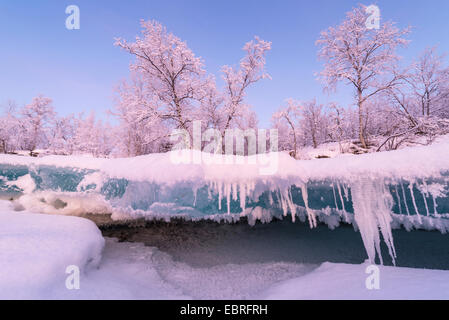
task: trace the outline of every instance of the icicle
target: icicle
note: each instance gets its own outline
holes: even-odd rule
[[[421,224],[422,222],[421,216],[418,210],[414,195],[413,191],[413,187],[414,183],[412,182],[410,182],[409,187],[411,195],[412,201],[416,214],[417,214],[419,223]]]
[[[438,215],[437,206],[436,200],[435,196],[432,195],[433,204],[434,208],[434,215]]]
[[[268,193],[268,197],[270,206],[273,206],[274,203],[273,198],[273,194],[271,189]]]
[[[402,193],[403,197],[405,206],[407,214],[408,215],[410,215],[410,213],[407,202],[406,195],[402,182],[401,184]]]
[[[291,213],[292,218],[292,222],[295,222],[296,211],[296,207],[293,202],[291,192],[291,187],[287,188],[287,203]]]
[[[333,193],[335,206],[337,211],[339,210],[339,208],[337,204],[337,202],[335,188],[334,184],[332,184]]]
[[[343,198],[340,185],[341,184],[337,183],[337,187],[340,199],[342,206],[343,213],[345,217],[345,221],[348,222],[349,222],[349,220],[348,213],[346,211]]]
[[[425,191],[427,195],[432,197],[433,207],[433,215],[440,217],[440,216],[437,209],[438,205],[437,202],[437,198],[444,197],[446,197],[447,193],[445,190],[445,185],[440,184],[436,183],[432,183],[429,187],[429,184],[428,186],[425,180],[423,180],[423,183],[425,187]],[[445,180],[449,183],[449,179]]]
[[[221,182],[217,182],[217,186],[219,198],[218,203],[219,201],[218,205],[218,209],[221,210],[222,206],[221,201],[222,203],[222,186]]]
[[[398,204],[399,212],[400,214],[404,213],[402,211],[402,207],[399,194],[397,187],[397,185],[395,185],[395,190],[397,202]]]
[[[211,200],[212,200],[213,196],[212,198],[212,194],[211,190],[213,189],[213,182],[209,182],[208,185],[208,199]]]
[[[283,192],[282,194],[280,190],[278,191],[279,193],[279,197],[281,205],[283,211],[283,215],[284,217],[287,216],[288,212],[288,207],[284,197]]]
[[[425,196],[429,196],[429,193],[427,184],[425,180],[423,178],[423,186],[425,187],[420,189],[421,193],[424,199],[425,206],[427,214],[427,216],[430,216],[429,208],[428,206],[427,197]],[[425,189],[425,191],[421,190],[424,189]]]
[[[248,197],[253,191],[254,193],[255,187],[255,183],[256,182],[252,181],[248,183]]]
[[[231,184],[229,183],[228,182],[225,186],[226,197],[227,203],[227,213],[230,214],[230,210],[231,194]]]
[[[347,202],[349,202],[349,194],[348,187],[349,186],[345,185],[343,187],[344,192],[344,196]]]
[[[376,253],[379,257],[380,263],[383,264],[383,259],[381,254],[380,241],[380,232],[386,244],[394,265],[395,263],[396,254],[391,229],[391,210],[393,203],[391,194],[386,189],[383,181],[374,181],[370,179],[361,179],[350,186],[351,188],[354,210],[354,217],[361,234],[364,245],[371,263],[375,263]]]
[[[421,190],[421,194],[423,197],[426,210],[427,216],[430,216],[428,205],[426,197],[424,192],[422,191]]]
[[[241,183],[239,184],[239,188],[240,196],[239,194],[240,202],[240,206],[242,210],[242,212],[244,212],[246,208],[246,185],[245,183]]]
[[[236,200],[237,202],[238,196],[237,184],[236,183],[232,183],[232,198],[235,202]]]
[[[315,213],[309,208],[308,201],[308,196],[307,187],[304,183],[301,187],[301,190],[307,213],[310,226],[312,228],[317,226],[317,223]]]
[[[193,189],[194,196],[193,207],[194,207],[196,206],[197,198],[198,189],[199,188],[195,187]]]
[[[340,184],[338,182],[337,185],[337,189],[339,194],[340,202],[341,200],[342,209],[343,211],[347,211],[345,209],[344,201],[342,196]]]

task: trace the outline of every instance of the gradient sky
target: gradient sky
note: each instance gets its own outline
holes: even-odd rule
[[[345,13],[360,2],[367,5],[374,3],[380,7],[382,19],[396,21],[400,27],[413,26],[408,49],[399,51],[404,58],[404,63],[408,63],[427,47],[437,45],[441,52],[449,52],[449,0],[393,0],[367,2],[347,0],[282,1],[244,0],[146,0],[109,1],[91,0],[52,1],[38,0],[0,0],[0,36],[2,43],[0,50],[0,105],[12,99],[20,106],[30,102],[33,96],[41,93],[53,99],[56,111],[63,115],[85,111],[95,110],[98,116],[105,117],[104,112],[113,107],[114,87],[127,76],[131,56],[113,45],[115,36],[131,40],[140,32],[139,19],[156,19],[176,35],[187,42],[196,55],[203,58],[208,72],[220,77],[220,67],[225,64],[236,65],[243,55],[242,46],[256,35],[273,42],[266,67],[272,78],[256,84],[248,93],[247,101],[254,106],[262,126],[269,126],[270,115],[290,97],[302,100],[307,100],[316,97],[319,102],[337,101],[343,104],[350,104],[352,95],[350,89],[342,86],[337,93],[329,96],[322,92],[322,86],[315,78],[314,73],[321,70],[321,64],[317,59],[317,48],[314,43],[321,31],[344,20]],[[72,4],[78,5],[81,12],[81,30],[70,30],[65,29],[65,8]]]

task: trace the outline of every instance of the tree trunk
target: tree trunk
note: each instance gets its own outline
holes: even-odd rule
[[[313,148],[316,149],[317,149],[318,143],[317,143],[315,130],[313,128],[312,132],[312,136]]]
[[[367,145],[365,139],[364,133],[363,114],[363,105],[362,94],[361,90],[358,90],[358,103],[359,123],[359,137],[361,145],[363,148],[367,149]]]
[[[285,118],[289,124],[291,128],[293,133],[294,143],[294,157],[296,160],[297,150],[297,142],[296,131],[294,126],[292,122],[288,116],[285,116]]]

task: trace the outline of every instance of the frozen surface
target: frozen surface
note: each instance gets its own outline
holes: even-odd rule
[[[60,299],[449,299],[449,271],[385,267],[380,267],[380,290],[366,290],[365,281],[368,276],[365,272],[367,264],[358,265],[327,263],[319,265],[279,262],[227,264],[204,268],[191,266],[185,263],[175,261],[168,255],[153,247],[147,247],[138,243],[119,243],[113,239],[106,239],[106,245],[101,263],[97,269],[92,269],[81,275],[80,290],[69,290],[56,286],[50,287],[31,298]]]
[[[191,297],[185,294],[181,289],[174,286],[163,279],[158,270],[158,263],[156,258],[158,253],[156,248],[146,247],[142,244],[134,243],[119,243],[114,239],[110,239],[106,238],[106,244],[102,259],[98,268],[90,271],[80,278],[80,290],[70,290],[58,289],[51,292],[51,299],[113,299],[126,300],[133,299],[137,300],[146,299],[156,300],[169,299],[190,299]]]
[[[173,221],[168,223],[152,221],[145,226],[108,226],[102,227],[104,236],[118,238],[124,242],[144,243],[150,247],[155,247],[171,256],[176,261],[183,262],[193,267],[204,268],[230,264],[246,264],[269,263],[275,261],[291,263],[320,265],[325,262],[356,264],[361,264],[367,259],[362,239],[352,226],[346,224],[331,231],[326,225],[320,225],[311,230],[308,225],[300,222],[293,223],[287,219],[266,224],[258,223],[253,227],[244,222],[233,224],[221,224],[209,221],[192,222],[188,221]],[[408,232],[403,229],[396,229],[392,231],[397,252],[396,265],[402,267],[449,270],[449,236],[435,231],[420,231]],[[392,265],[392,261],[388,257],[387,246],[381,245],[385,264]]]
[[[379,266],[379,289],[368,290],[365,283],[371,273],[367,274],[366,270],[368,264],[357,265],[325,263],[314,271],[304,276],[285,281],[272,287],[256,297],[262,299],[284,299],[291,300],[314,299],[353,299],[357,300],[380,299],[431,299],[449,300],[449,271],[389,267],[385,266]]]

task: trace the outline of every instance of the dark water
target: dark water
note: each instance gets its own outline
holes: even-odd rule
[[[343,225],[331,231],[327,226],[321,225],[314,229],[310,229],[308,225],[300,222],[294,223],[288,220],[278,221],[267,224],[256,224],[253,228],[244,221],[236,224],[220,224],[206,221],[198,222],[189,222],[178,220],[170,223],[160,222],[148,222],[132,227],[121,225],[101,227],[103,234],[108,237],[115,237],[128,242],[142,242],[149,246],[153,246],[171,255],[175,260],[186,263],[194,267],[207,267],[231,263],[235,264],[273,262],[288,262],[317,264],[328,261],[338,263],[362,263],[367,257],[360,234],[354,231],[353,226]],[[416,231],[408,232],[401,229],[393,231],[394,241],[397,253],[397,266],[418,268],[441,269],[449,270],[449,235],[431,231]],[[385,264],[392,265],[385,247],[382,247]]]

